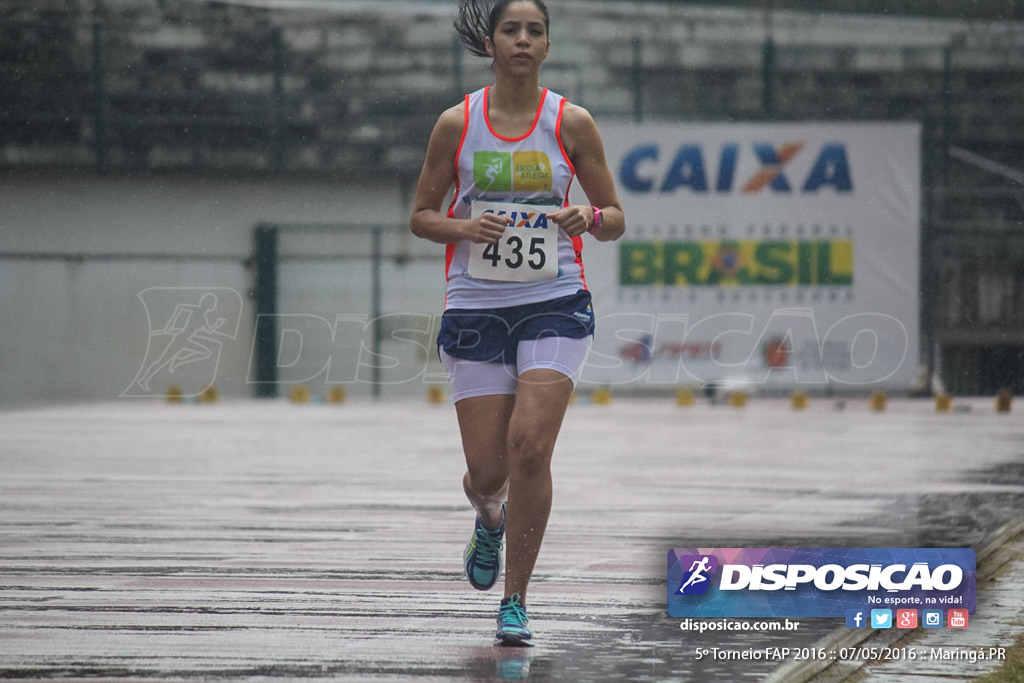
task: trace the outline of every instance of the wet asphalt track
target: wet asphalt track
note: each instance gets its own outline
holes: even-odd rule
[[[0,677],[112,680],[279,680],[291,678],[355,681],[761,681],[784,662],[696,659],[699,646],[727,651],[810,645],[843,627],[837,620],[804,620],[796,633],[685,634],[665,612],[665,555],[675,546],[984,546],[997,528],[1024,510],[1024,429],[1018,415],[995,414],[988,399],[961,404],[958,413],[936,415],[929,401],[891,401],[885,413],[869,412],[866,401],[813,401],[807,411],[792,411],[787,400],[755,399],[744,409],[703,404],[681,409],[670,399],[616,399],[608,407],[581,402],[571,407],[555,457],[556,504],[529,597],[537,648],[505,651],[489,645],[499,592],[474,592],[461,576],[460,555],[473,521],[459,484],[463,470],[453,408],[416,400],[304,406],[275,401],[172,406],[161,403],[123,402],[0,412]],[[1008,609],[1024,613],[1019,591]],[[966,663],[963,676],[983,672]]]

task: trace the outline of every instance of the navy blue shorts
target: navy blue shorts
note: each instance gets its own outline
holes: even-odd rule
[[[449,309],[443,313],[437,344],[450,356],[457,359],[500,363],[507,365],[517,365],[517,349],[519,342],[554,337],[581,339],[593,335],[595,322],[590,291],[580,290],[576,294],[536,303],[501,308],[479,309]]]

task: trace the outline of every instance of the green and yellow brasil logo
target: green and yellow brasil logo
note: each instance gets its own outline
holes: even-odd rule
[[[515,152],[478,151],[474,152],[473,169],[474,185],[483,192],[523,192],[550,191],[552,187],[552,170],[550,160],[546,153],[534,150]]]
[[[785,285],[850,286],[853,281],[853,240],[728,240],[664,241],[627,241],[620,245],[619,285],[656,285],[680,287],[710,285]]]

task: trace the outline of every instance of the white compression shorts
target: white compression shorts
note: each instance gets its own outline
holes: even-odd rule
[[[439,348],[440,357],[447,374],[454,401],[486,395],[514,395],[521,375],[530,370],[539,369],[552,369],[570,378],[575,386],[579,371],[591,346],[592,336],[579,339],[564,337],[545,337],[540,339],[519,341],[517,349],[517,364],[511,365],[495,362],[465,360],[452,357],[443,350]]]

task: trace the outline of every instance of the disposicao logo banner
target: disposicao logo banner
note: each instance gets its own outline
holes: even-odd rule
[[[846,617],[847,610],[916,609],[966,610],[970,614],[975,613],[976,561],[974,550],[959,548],[679,548],[668,551],[667,588],[667,609],[671,617],[762,617]]]

